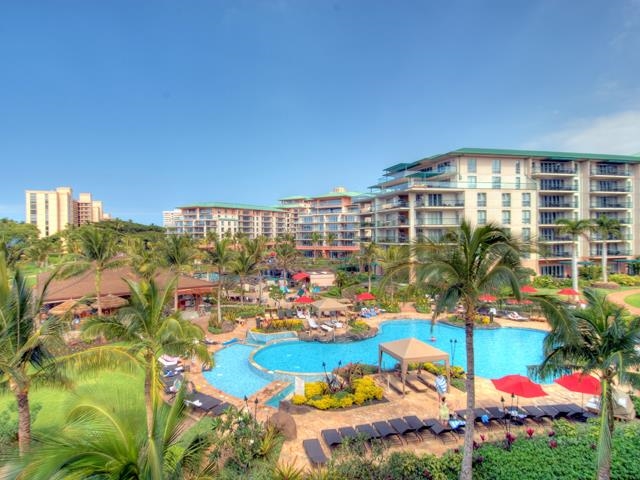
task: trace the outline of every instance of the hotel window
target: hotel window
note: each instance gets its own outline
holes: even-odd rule
[[[529,227],[525,227],[523,228],[522,229],[522,240],[527,242],[531,240],[531,230]]]
[[[515,174],[520,174],[521,166],[521,165],[520,161],[516,161],[515,164]]]
[[[468,188],[476,188],[477,184],[477,177],[475,176],[468,176]]]
[[[478,210],[477,213],[477,221],[478,225],[482,225],[486,224],[487,219],[486,216],[486,211],[484,210]]]
[[[501,187],[501,177],[499,176],[493,176],[492,179],[492,188],[495,189],[500,189]]]
[[[487,194],[483,192],[481,193],[477,193],[477,206],[480,207],[486,207],[487,201]]]
[[[505,207],[511,207],[511,194],[509,193],[502,193],[502,206]]]
[[[496,159],[492,160],[492,173],[496,174],[497,173],[501,173],[501,160],[499,159]]]
[[[519,190],[521,187],[521,182],[520,177],[516,177],[515,180],[515,188]]]
[[[522,207],[530,207],[531,205],[531,194],[529,193],[522,193]]]
[[[476,173],[477,171],[477,163],[475,158],[469,158],[467,161],[467,169],[468,173]]]
[[[522,213],[522,223],[525,224],[530,224],[531,222],[531,211],[529,210],[523,210]]]
[[[507,225],[511,224],[511,213],[509,210],[506,210],[502,211],[502,223],[503,225]]]

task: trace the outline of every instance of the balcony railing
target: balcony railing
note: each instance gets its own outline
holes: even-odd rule
[[[538,224],[545,225],[552,225],[556,224],[556,221],[560,219],[565,218],[569,219],[572,217],[568,217],[558,216],[557,217],[551,218],[544,218],[540,217],[538,223]]]
[[[549,252],[545,255],[541,255],[548,258],[568,258],[572,257],[572,252],[568,250],[564,251],[555,251]]]
[[[573,175],[577,173],[577,170],[575,166],[558,164],[556,163],[544,163],[540,164],[534,164],[532,170],[532,174],[552,174],[569,175]]]
[[[444,200],[441,202],[434,202],[424,201],[416,202],[415,205],[416,208],[427,208],[432,207],[436,208],[459,207],[464,207],[464,200]]]
[[[426,218],[416,217],[416,226],[441,225],[460,225],[460,218],[456,217],[444,217],[440,218],[436,217],[432,218]]]
[[[596,209],[628,209],[632,208],[632,202],[597,202],[591,204],[589,208]]]
[[[541,182],[539,190],[544,191],[577,191],[577,186],[573,184],[558,184],[554,183],[552,184]]]
[[[577,202],[573,201],[574,202],[568,201],[570,202],[546,201],[542,200],[539,206],[541,208],[577,208]]]
[[[607,249],[607,256],[626,256],[631,255],[631,253],[630,249]],[[590,256],[598,256],[598,257],[602,255],[602,249],[591,249],[590,252]]]
[[[610,166],[597,166],[590,169],[590,174],[594,176],[630,176],[631,172],[627,169],[621,168],[613,168]]]
[[[624,185],[617,185],[613,184],[609,185],[595,184],[590,185],[590,192],[630,192],[631,190],[630,186]]]
[[[396,201],[394,202],[386,203],[379,206],[377,210],[386,210],[400,208],[408,208],[410,202],[406,201]]]

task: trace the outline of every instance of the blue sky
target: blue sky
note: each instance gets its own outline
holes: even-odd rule
[[[52,1],[6,0],[0,3],[0,158],[4,179],[0,193],[0,215],[24,221],[24,190],[70,186],[77,192],[89,191],[104,202],[105,210],[122,219],[161,223],[161,211],[194,201],[226,201],[271,205],[284,195],[325,193],[338,184],[359,191],[374,183],[386,166],[462,147],[529,148],[620,153],[640,153],[640,0],[488,1],[448,2],[426,1],[242,1],[129,1]]]

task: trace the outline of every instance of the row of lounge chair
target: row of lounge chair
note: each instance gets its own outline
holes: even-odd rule
[[[414,415],[395,418],[386,421],[376,421],[369,424],[361,424],[354,427],[348,426],[335,429],[326,429],[321,431],[321,435],[325,443],[331,450],[345,443],[359,439],[367,443],[380,442],[389,445],[401,445],[405,443],[422,441],[424,434],[428,433],[444,442],[456,440],[456,434],[461,432],[443,424],[434,418],[422,420]],[[303,441],[303,446],[306,454],[311,463],[317,466],[327,464],[328,458],[321,444],[318,439],[308,439]]]
[[[369,443],[376,442],[382,442],[388,445],[399,445],[415,441],[422,441],[425,434],[429,433],[435,438],[439,439],[444,443],[457,440],[458,436],[464,433],[465,421],[453,420],[445,424],[433,418],[423,420],[414,415],[395,418],[385,421],[378,421],[353,427],[347,426],[335,429],[326,429],[321,431],[321,436],[327,446],[330,450],[336,448],[345,443],[358,439]],[[524,406],[517,409],[513,408],[503,409],[499,407],[476,408],[473,414],[475,423],[486,428],[491,428],[495,425],[503,426],[507,422],[523,423],[527,419],[540,423],[547,419],[554,420],[561,418],[577,421],[585,421],[593,415],[574,404],[557,404],[542,406]],[[329,459],[325,453],[321,443],[318,439],[305,439],[302,444],[308,458],[312,465],[319,466],[326,464]],[[466,410],[458,410],[456,413],[460,419],[464,419]]]
[[[226,411],[232,405],[212,396],[200,392],[194,391],[185,395],[184,400],[184,404],[203,416],[205,415],[218,416]],[[177,376],[165,376],[161,378],[164,388],[164,392],[169,395],[174,396],[184,380],[181,374]]]

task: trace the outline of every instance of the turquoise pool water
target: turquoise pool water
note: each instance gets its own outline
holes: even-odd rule
[[[203,373],[204,378],[212,385],[221,390],[242,399],[245,395],[249,396],[260,390],[270,383],[270,381],[258,375],[249,367],[248,357],[255,347],[242,344],[234,344],[222,349],[215,353],[215,366],[212,370]]]
[[[410,337],[415,337],[432,345],[450,354],[453,364],[466,368],[464,329],[438,323],[434,330],[435,342],[431,341],[431,325],[429,321],[409,320],[383,322],[378,336],[360,342],[344,343],[288,342],[265,347],[255,354],[254,360],[268,370],[279,370],[304,373],[323,372],[322,362],[326,362],[327,372],[337,367],[340,360],[343,364],[357,362],[378,365],[378,344],[384,342]],[[476,329],[474,337],[476,375],[488,378],[496,378],[509,374],[527,374],[527,366],[540,363],[542,359],[542,341],[546,333],[534,330],[513,328],[502,328],[498,329]],[[383,368],[391,368],[396,364],[396,360],[386,355],[383,359]]]

